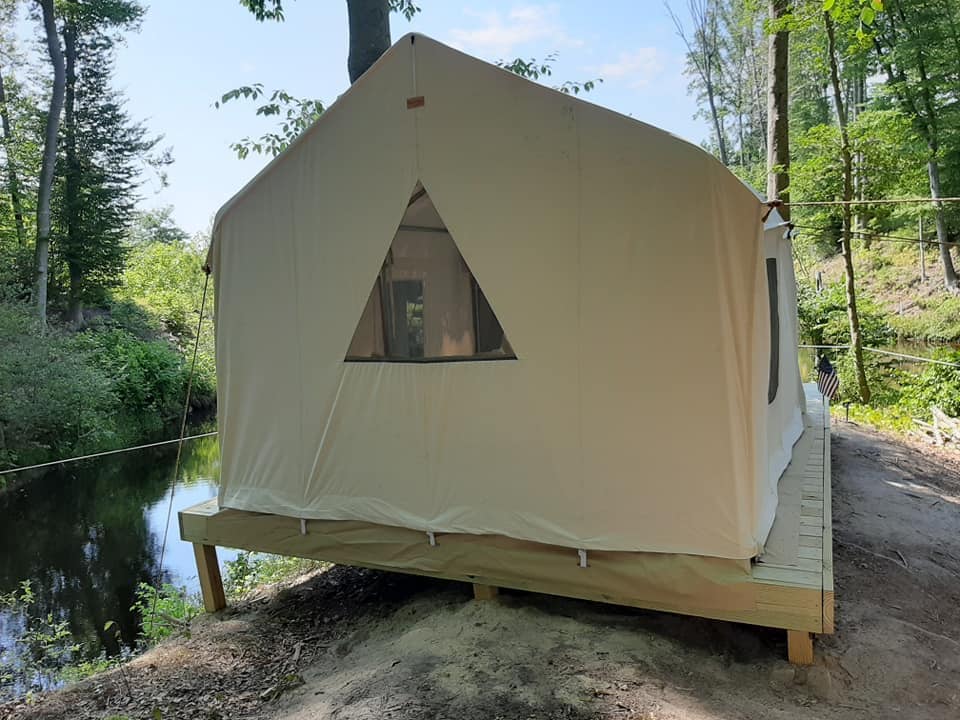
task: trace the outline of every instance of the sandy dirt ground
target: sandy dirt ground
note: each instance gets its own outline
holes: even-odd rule
[[[339,567],[315,574],[195,624],[190,637],[165,643],[126,666],[128,688],[116,670],[40,699],[36,704],[0,706],[3,718],[264,718],[361,720],[417,718],[479,720],[542,718],[694,718],[960,718],[960,455],[915,445],[848,424],[836,423],[833,438],[833,493],[837,634],[816,640],[816,665],[798,670],[786,662],[785,632],[523,593],[505,592],[494,602],[476,602],[466,585]]]

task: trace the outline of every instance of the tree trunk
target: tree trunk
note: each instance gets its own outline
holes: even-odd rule
[[[853,166],[847,127],[847,116],[840,79],[837,59],[833,21],[828,13],[823,13],[828,42],[828,57],[841,141],[841,156],[843,163],[843,225],[841,241],[845,272],[845,285],[851,342],[860,397],[862,402],[866,403],[870,401],[871,394],[864,367],[862,342],[856,300],[855,281],[851,241],[852,209],[850,202],[853,198]]]
[[[789,142],[789,106],[788,73],[789,56],[788,51],[789,33],[786,29],[770,34],[768,41],[767,155],[767,194],[768,200],[781,200],[785,202],[789,201],[789,169],[790,165]],[[769,0],[768,14],[771,22],[779,22],[789,11],[787,0]],[[786,221],[790,219],[789,206],[783,206],[779,211]]]
[[[931,81],[929,77],[923,52],[924,48],[917,28],[911,26],[902,6],[897,6],[898,13],[904,27],[914,40],[916,45],[915,54],[920,85],[920,101],[923,108],[928,129],[928,147],[931,153],[928,163],[928,173],[932,198],[941,198],[938,158],[940,137],[937,109],[935,105],[935,89],[931,91]],[[935,203],[937,233],[941,263],[943,267],[945,287],[949,291],[955,293],[960,292],[960,283],[951,257],[943,212],[942,203]]]
[[[715,91],[711,80],[706,80],[705,82],[709,106],[717,139],[720,159],[725,167],[729,164],[725,138],[722,123],[715,102]]]
[[[857,71],[853,81],[852,91],[853,97],[853,111],[852,118],[855,122],[864,110],[867,102],[866,89],[866,70],[861,67]],[[854,195],[857,200],[863,200],[866,196],[866,175],[864,165],[864,154],[858,151],[854,158]],[[863,242],[865,248],[870,248],[872,237],[865,233],[867,222],[867,213],[865,205],[859,205],[856,209],[853,226],[858,236]]]
[[[36,271],[35,294],[38,315],[42,328],[46,325],[49,248],[51,225],[51,199],[57,148],[60,117],[63,107],[65,91],[65,63],[58,36],[54,12],[54,0],[37,0],[42,12],[47,48],[54,74],[50,104],[46,119],[44,146],[39,179],[37,211]]]
[[[5,88],[2,68],[0,68],[0,126],[3,132],[3,142],[7,163],[7,181],[13,213],[18,244],[21,248],[26,246],[26,233],[19,180],[14,160],[14,141]]]
[[[942,203],[938,202],[935,205],[935,215],[939,254],[944,273],[944,282],[947,289],[952,292],[957,293],[960,289],[960,281],[951,257],[949,241]],[[941,198],[939,163],[935,156],[935,151],[932,151],[928,164],[928,173],[930,189],[932,198]]]
[[[83,324],[83,311],[82,292],[83,272],[79,260],[81,249],[81,242],[79,236],[79,166],[76,149],[75,92],[76,81],[77,37],[75,20],[67,20],[63,31],[65,62],[65,100],[63,124],[64,151],[65,157],[64,188],[64,217],[66,249],[65,255],[69,272],[69,300],[67,317],[68,321],[79,327]]]
[[[351,83],[355,82],[391,45],[389,17],[390,11],[388,0],[347,0],[350,43],[348,61],[348,70]]]

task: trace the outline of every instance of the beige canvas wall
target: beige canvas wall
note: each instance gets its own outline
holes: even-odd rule
[[[359,520],[426,531],[493,534],[577,548],[665,552],[743,558],[758,554],[776,503],[767,429],[768,318],[761,202],[710,155],[655,128],[528,82],[420,36],[403,38],[298,141],[220,212],[212,256],[217,285],[217,339],[222,465],[220,503],[227,507],[311,518]],[[349,363],[343,359],[416,182],[422,182],[509,339],[517,359],[450,363]],[[423,107],[408,109],[407,98],[423,96]]]

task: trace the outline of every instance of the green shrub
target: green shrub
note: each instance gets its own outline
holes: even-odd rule
[[[75,336],[53,325],[41,336],[31,308],[24,303],[0,303],[0,467],[44,461],[55,457],[101,449],[115,444],[118,440],[115,416],[122,406],[110,377],[92,361],[91,354]]]
[[[164,582],[159,591],[147,583],[140,583],[136,592],[137,598],[131,609],[139,614],[141,621],[141,637],[146,644],[154,644],[165,638],[178,633],[188,633],[190,621],[202,612],[201,600],[195,595],[189,595],[184,587],[177,587]]]
[[[109,377],[125,412],[142,427],[141,434],[155,433],[176,419],[183,402],[187,374],[182,357],[170,343],[162,340],[142,341],[123,330],[108,330],[82,333],[77,342],[88,351],[95,365]]]
[[[0,686],[9,684],[21,686],[29,690],[42,688],[45,683],[56,679],[61,668],[75,659],[81,651],[81,646],[73,642],[68,620],[58,617],[51,613],[41,617],[33,617],[30,611],[36,600],[30,581],[22,581],[17,590],[0,595],[0,609],[17,619],[7,624],[7,630],[13,633],[12,640],[28,650],[10,663],[6,654],[0,652]]]
[[[52,321],[42,335],[30,305],[22,302],[0,302],[0,467],[11,467],[130,445],[177,427],[182,409],[189,372],[189,362],[173,342],[163,339],[145,340],[104,320],[79,334]],[[216,396],[215,371],[212,357],[200,354],[195,372],[191,405],[195,408],[213,408]]]
[[[845,288],[841,281],[828,286],[820,294],[810,283],[800,283],[798,287],[798,308],[801,337],[813,344],[820,345],[846,345],[850,343],[849,322],[847,314]],[[869,347],[877,347],[893,342],[896,333],[888,322],[882,309],[865,292],[861,291],[856,298],[863,345]]]
[[[225,562],[225,590],[229,597],[240,599],[262,585],[273,584],[319,568],[329,567],[328,563],[300,558],[258,553],[240,552],[235,560]]]
[[[899,334],[927,342],[960,342],[960,297],[937,297],[931,301],[919,303],[921,310],[921,314],[895,317],[891,321]]]
[[[899,389],[900,371],[885,358],[876,354],[864,352],[864,369],[871,392],[871,405],[875,407],[894,405],[899,401]],[[832,359],[840,380],[839,403],[849,402],[859,403],[859,386],[856,374],[853,351],[836,351]]]
[[[159,319],[165,329],[178,337],[193,337],[196,325],[204,281],[202,269],[204,253],[183,243],[149,242],[133,248],[130,253],[122,284],[115,294],[117,299],[138,305]],[[208,302],[212,301],[212,294],[208,298]]]
[[[960,368],[926,362],[918,373],[903,373],[901,397],[901,404],[924,417],[930,417],[930,406],[936,406],[952,417],[960,417]],[[960,350],[941,350],[933,356],[936,359],[960,365]]]

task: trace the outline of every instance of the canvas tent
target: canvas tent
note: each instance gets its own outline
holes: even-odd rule
[[[777,509],[777,482],[801,429],[802,394],[797,366],[795,285],[786,229],[754,193],[707,153],[658,129],[519,78],[420,35],[402,38],[299,139],[246,186],[218,213],[210,257],[215,280],[221,474],[220,507],[311,519],[346,520],[422,531],[496,536],[579,549],[693,554],[721,558],[750,558],[760,553]]]

